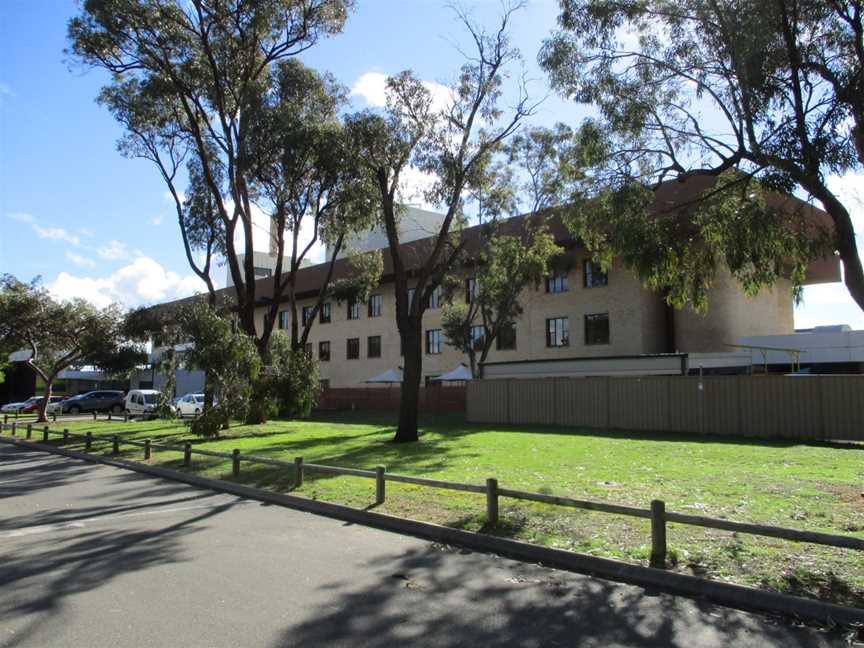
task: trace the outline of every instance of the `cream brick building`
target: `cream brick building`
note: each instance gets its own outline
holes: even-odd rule
[[[668,308],[661,296],[643,287],[637,277],[616,261],[604,276],[556,216],[548,219],[550,230],[566,251],[566,274],[539,286],[526,288],[519,299],[525,312],[515,323],[515,344],[494,344],[486,362],[531,361],[621,357],[653,354],[726,352],[743,337],[793,333],[792,283],[786,279],[750,298],[728,271],[720,271],[709,294],[709,310],[704,314]],[[332,301],[323,309],[330,315],[317,318],[310,332],[308,348],[319,361],[321,378],[331,387],[358,387],[371,377],[403,365],[395,317],[395,300],[389,251],[385,249],[383,277],[369,304],[351,305]],[[446,344],[441,329],[441,305],[430,307],[424,315],[423,376],[430,379],[469,362],[465,355]],[[314,304],[327,267],[323,264],[300,268],[297,279],[298,313]],[[839,261],[835,258],[812,263],[807,279],[808,284],[840,281]],[[406,258],[421,261],[432,239],[419,239],[405,244]],[[681,200],[681,187],[669,185],[671,191],[658,191],[656,204],[662,207]],[[815,220],[828,218],[826,214],[792,198],[776,197],[810,211]],[[337,259],[333,277],[347,276],[352,271],[347,259]],[[522,230],[525,216],[507,221],[506,226],[516,233]],[[276,327],[289,328],[287,302]],[[261,295],[269,294],[271,278],[259,279]],[[257,325],[262,328],[267,305],[257,310]],[[478,230],[470,227],[462,236],[477,239]],[[687,183],[685,191],[693,191],[693,183]]]

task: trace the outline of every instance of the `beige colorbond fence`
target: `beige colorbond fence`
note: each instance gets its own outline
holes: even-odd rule
[[[467,386],[467,420],[480,423],[542,424],[609,429],[680,432],[770,438],[864,440],[864,376],[730,376],[690,377],[676,376],[509,379],[472,381]]]

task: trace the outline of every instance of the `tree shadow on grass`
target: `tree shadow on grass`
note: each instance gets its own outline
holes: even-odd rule
[[[387,648],[399,645],[448,646],[570,646],[593,647],[610,646],[682,648],[781,646],[788,648],[813,648],[830,645],[827,638],[807,629],[787,627],[771,623],[765,619],[670,595],[650,595],[640,588],[434,545],[399,555],[380,557],[362,567],[372,573],[360,584],[344,577],[322,587],[328,602],[307,616],[309,620],[286,628],[274,646],[359,646]]]

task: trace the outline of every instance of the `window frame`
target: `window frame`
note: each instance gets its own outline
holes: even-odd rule
[[[482,351],[482,347],[485,342],[486,333],[484,325],[471,325],[469,331],[469,343],[474,351]],[[478,331],[480,335],[477,335]]]
[[[373,335],[367,337],[367,358],[382,358],[382,335]],[[373,354],[373,340],[377,340],[377,348]]]
[[[367,310],[368,310],[368,317],[378,317],[382,316],[383,306],[383,298],[381,294],[372,294],[369,298]],[[377,313],[376,310],[376,305],[377,307]]]
[[[441,308],[442,298],[442,291],[440,286],[436,286],[434,290],[430,293],[429,298],[427,301],[427,308],[431,310],[436,310]]]
[[[509,351],[516,350],[517,346],[517,327],[515,322],[507,322],[502,325],[496,337],[496,350],[501,351]],[[512,330],[512,346],[503,346],[502,341],[502,333],[507,329]]]
[[[585,346],[600,346],[609,345],[611,342],[611,325],[608,311],[600,313],[592,313],[583,315],[584,339]],[[589,341],[589,322],[596,322],[598,321],[605,321],[605,341]]]
[[[318,342],[318,360],[321,362],[329,362],[331,359],[331,345],[329,340],[323,340]],[[325,349],[326,344],[326,358],[324,353]]]
[[[548,294],[559,294],[569,292],[569,285],[568,272],[555,270],[548,274],[545,279],[545,292]]]
[[[360,318],[360,302],[356,300],[349,300],[347,306],[346,316],[348,321],[359,320]]]
[[[286,330],[290,328],[290,310],[285,309],[278,312],[278,330]]]
[[[346,359],[349,360],[355,359],[360,359],[360,339],[358,336],[353,338],[346,338]],[[352,356],[352,346],[355,350],[355,355]]]
[[[546,338],[546,348],[561,348],[570,346],[569,329],[569,316],[558,316],[560,317],[546,318],[545,334]],[[553,332],[550,328],[553,322],[563,322],[560,332],[556,323]],[[552,343],[560,340],[560,343]]]
[[[332,323],[332,311],[331,302],[323,302],[319,310],[319,323],[321,324]]]
[[[465,303],[470,305],[473,301],[477,296],[478,292],[476,277],[469,277],[465,279]]]
[[[302,306],[302,323],[304,327],[312,320],[314,309],[314,305]]]
[[[442,334],[442,329],[438,328],[439,329],[427,329],[425,333],[425,351],[426,355],[440,355],[442,352],[443,343]]]
[[[602,271],[600,264],[595,262],[590,259],[583,259],[583,288],[594,288],[608,286],[608,273]],[[602,279],[597,278],[602,276]]]

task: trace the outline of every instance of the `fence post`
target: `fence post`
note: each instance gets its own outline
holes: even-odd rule
[[[97,413],[95,409],[92,413],[93,415],[93,420],[96,421],[97,419]]]
[[[26,426],[26,437],[27,439],[31,439],[32,435],[32,424],[28,423]]]
[[[119,453],[119,436],[115,434],[112,438],[112,454],[114,455],[118,455]]]
[[[649,566],[654,568],[665,569],[667,552],[666,533],[665,502],[661,500],[651,500],[651,527],[652,545]]]
[[[51,414],[52,418],[52,421],[56,423],[57,421],[57,413],[55,409]]]
[[[86,431],[85,447],[85,451],[89,451],[91,450],[92,442],[92,432],[88,431],[87,433]]]
[[[187,467],[191,466],[191,443],[187,441],[184,445],[184,466]]]
[[[49,439],[49,426],[44,426],[43,429],[43,442],[47,442]]]
[[[4,425],[7,424],[8,424],[8,413],[6,414],[4,414]]]
[[[375,467],[376,479],[376,504],[380,505],[385,502],[386,491],[385,472],[385,467],[380,465]]]
[[[11,425],[12,436],[16,436],[17,428],[17,422],[13,420],[13,421]]]
[[[486,481],[487,518],[487,524],[490,526],[495,526],[498,522],[498,483],[496,478],[488,478]]]
[[[144,440],[144,461],[150,460],[151,456],[151,441],[149,438]]]
[[[294,488],[296,489],[301,487],[303,483],[304,473],[303,461],[303,457],[295,457],[294,462]]]
[[[69,432],[68,428],[64,428],[63,433],[63,439],[64,443],[69,441]]]
[[[112,421],[112,413],[110,410],[108,413],[108,421]]]
[[[235,448],[232,452],[232,472],[234,477],[239,477],[240,473],[240,450]]]

